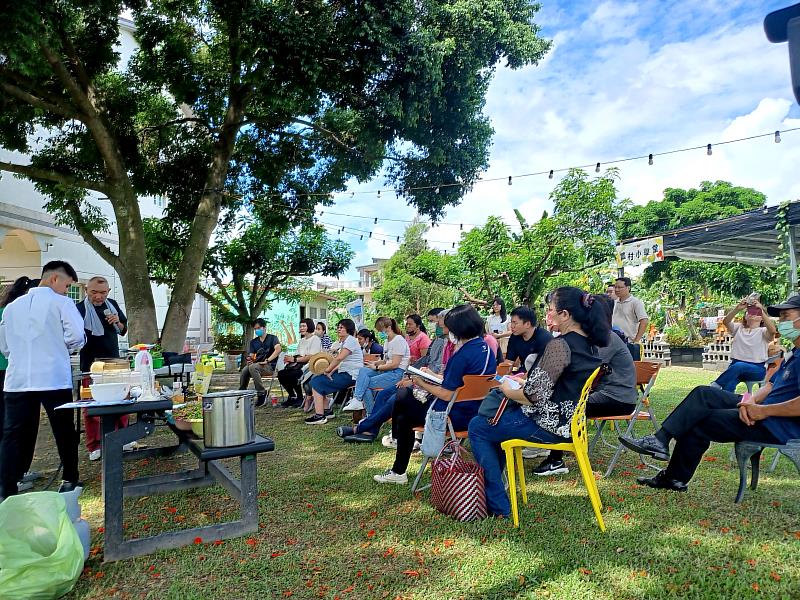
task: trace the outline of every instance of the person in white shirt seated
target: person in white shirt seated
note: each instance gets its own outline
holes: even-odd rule
[[[315,326],[313,320],[309,318],[301,319],[299,326],[300,338],[296,352],[292,355],[284,355],[284,368],[278,371],[278,380],[287,392],[287,399],[280,405],[285,408],[301,406],[304,396],[301,381],[305,372],[304,367],[312,355],[322,351],[322,342],[320,337],[315,334]]]
[[[402,377],[409,364],[410,358],[410,349],[395,320],[386,316],[377,318],[375,325],[377,331],[386,333],[387,341],[383,347],[384,359],[370,363],[360,369],[356,382],[352,399],[343,407],[343,411],[354,411],[366,409],[367,414],[371,414],[374,403],[373,390],[387,389],[395,386]]]
[[[331,363],[322,374],[314,376],[311,380],[311,384],[315,414],[305,419],[305,423],[314,425],[327,423],[328,418],[326,413],[325,400],[327,395],[346,389],[354,384],[360,370],[363,366],[363,352],[355,337],[356,327],[353,319],[341,319],[337,325],[337,336],[341,345]]]
[[[730,358],[731,362],[729,366],[711,385],[729,392],[734,392],[739,382],[750,381],[762,381],[766,374],[765,364],[768,358],[768,349],[770,342],[774,339],[777,329],[771,319],[763,317],[763,306],[756,300],[750,304],[747,299],[743,299],[728,312],[722,321],[732,337]],[[732,323],[735,316],[744,309],[745,313],[742,319],[742,323]]]
[[[4,387],[5,413],[3,437],[0,443],[0,499],[17,494],[17,482],[24,471],[28,470],[33,460],[42,406],[47,413],[63,468],[63,481],[58,492],[68,492],[79,486],[78,455],[79,437],[74,425],[72,410],[55,410],[59,406],[72,401],[72,371],[69,354],[79,351],[85,343],[84,322],[74,302],[66,294],[71,284],[78,280],[74,267],[63,261],[53,261],[44,265],[40,284],[7,306],[0,322],[0,350],[9,360]]]

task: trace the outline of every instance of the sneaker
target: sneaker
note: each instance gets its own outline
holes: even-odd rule
[[[123,452],[132,452],[137,450],[141,448],[137,441],[133,441],[131,442],[123,445]]]
[[[351,398],[340,410],[349,412],[353,411],[362,410],[364,409],[364,405],[362,401],[355,398]]]
[[[391,434],[388,434],[382,437],[382,445],[387,448],[393,449],[397,449],[397,441],[393,438]]]
[[[334,416],[334,413],[332,408],[329,408],[324,410],[324,415],[329,418]]]
[[[96,461],[100,459],[102,455],[102,453],[101,449],[97,449],[92,451],[89,453],[89,460],[92,461]]]
[[[305,424],[320,425],[327,423],[328,417],[325,415],[314,414],[313,416],[309,417],[304,420]]]
[[[401,474],[394,473],[390,468],[383,473],[379,474],[373,476],[374,481],[381,483],[392,483],[396,484],[403,485],[408,483],[408,478],[405,473]]]
[[[374,436],[366,433],[358,433],[344,437],[344,441],[350,443],[372,443],[376,440]]]
[[[657,460],[665,461],[669,461],[669,448],[664,444],[654,435],[648,435],[641,438],[635,438],[624,436],[619,436],[619,441],[628,448],[640,454],[651,456]]]
[[[548,476],[553,475],[568,474],[569,470],[561,459],[556,461],[546,458],[540,465],[533,469],[533,473],[538,476]]]
[[[17,490],[18,492],[22,492],[30,489],[34,487],[32,482],[19,481],[17,484]]]
[[[262,407],[266,405],[267,399],[266,393],[262,392],[257,393],[257,398],[254,406],[258,408],[258,407]]]
[[[342,438],[353,435],[355,432],[353,426],[339,426],[336,430],[337,435]]]
[[[412,453],[417,453],[421,451],[421,441],[419,440],[415,440],[412,450]]]
[[[79,487],[83,487],[84,486],[83,482],[78,481],[72,482],[66,481],[62,481],[62,482],[58,490],[59,493],[65,493],[70,492]]]
[[[542,448],[525,447],[527,448],[523,448],[521,453],[523,458],[526,459],[542,458],[543,457],[549,456],[550,452],[549,450]]]

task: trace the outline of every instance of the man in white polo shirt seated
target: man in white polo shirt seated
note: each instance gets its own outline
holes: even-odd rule
[[[618,277],[615,282],[614,288],[617,298],[613,309],[612,326],[618,328],[623,331],[631,343],[638,343],[646,332],[649,321],[643,302],[631,294],[631,280],[627,277]]]

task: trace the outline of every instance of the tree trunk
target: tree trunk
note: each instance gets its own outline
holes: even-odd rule
[[[162,334],[162,346],[165,350],[179,352],[183,349],[192,306],[206,253],[221,210],[222,198],[221,192],[227,179],[229,164],[234,149],[239,126],[243,112],[241,103],[242,98],[233,93],[216,143],[205,187],[191,225],[189,240],[176,276]]]

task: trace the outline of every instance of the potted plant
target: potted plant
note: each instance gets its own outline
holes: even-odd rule
[[[229,332],[227,333],[217,334],[214,339],[214,343],[215,349],[223,354],[226,371],[237,371],[237,358],[243,353],[242,344],[242,338],[241,334]]]

